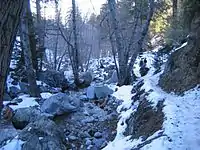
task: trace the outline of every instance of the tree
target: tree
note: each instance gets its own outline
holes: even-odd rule
[[[76,7],[75,0],[72,0],[72,16],[73,28],[74,44],[73,52],[72,57],[73,55],[72,59],[73,57],[73,66],[72,66],[74,77],[74,81],[76,85],[79,85],[80,84],[79,79],[79,61],[78,50],[77,35],[77,31],[76,16]]]
[[[14,42],[18,28],[19,22],[20,22],[20,18],[22,13],[24,0],[14,0],[16,1],[10,0],[2,0],[0,4],[0,21],[1,19],[0,28],[0,72],[0,109],[1,111],[3,101],[4,89],[6,79],[10,61],[11,57],[11,53],[13,48]]]
[[[143,44],[146,34],[147,34],[151,19],[153,15],[154,9],[154,0],[149,0],[149,2],[146,1],[148,5],[147,5],[149,10],[144,20],[143,19],[144,11],[142,11],[142,3],[144,3],[144,1],[134,1],[134,5],[130,5],[133,6],[135,11],[133,17],[133,22],[131,26],[132,30],[126,30],[125,28],[125,34],[123,34],[124,27],[122,28],[119,23],[117,16],[117,9],[115,0],[108,0],[108,4],[110,12],[111,20],[111,26],[113,30],[115,36],[116,46],[118,56],[119,70],[119,75],[118,77],[119,81],[118,85],[130,84],[131,80],[131,77],[133,66],[138,54],[142,49]],[[128,36],[129,38],[126,37]]]
[[[29,85],[30,95],[34,97],[40,97],[40,93],[36,83],[36,73],[33,68],[32,57],[30,43],[31,43],[29,34],[30,35],[29,31],[30,26],[29,22],[30,6],[30,2],[29,0],[24,2],[24,8],[23,15],[21,23],[20,35],[22,45],[22,49],[24,53],[24,57],[26,69],[27,76]]]
[[[36,0],[36,5],[37,19],[36,21],[37,27],[38,43],[39,47],[38,49],[40,57],[40,70],[42,70],[42,65],[45,49],[44,43],[45,37],[45,24],[46,23],[42,22],[41,9],[41,3],[40,5],[41,0]]]

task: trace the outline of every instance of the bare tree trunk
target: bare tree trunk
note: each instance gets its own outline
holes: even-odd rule
[[[56,31],[57,31],[56,34],[56,40],[54,54],[54,70],[57,70],[57,60],[58,46],[58,42],[59,38],[58,40],[59,36],[59,28],[60,14],[58,8],[58,2],[59,1],[55,0],[55,7],[56,21],[57,28]]]
[[[33,68],[37,71],[38,69],[37,52],[36,49],[36,40],[35,33],[35,29],[33,21],[33,18],[31,10],[30,5],[28,5],[27,13],[28,17],[28,28],[29,32],[30,46],[32,57]]]
[[[0,4],[0,48],[0,110],[2,109],[3,103],[4,88],[6,80],[8,70],[10,62],[12,49],[13,49],[14,42],[18,28],[19,23],[23,8],[23,4],[24,0],[2,0]]]
[[[153,15],[154,9],[154,0],[149,0],[149,11],[147,17],[147,19],[141,28],[141,32],[140,33],[136,33],[135,31],[137,28],[139,20],[140,22],[139,16],[140,16],[137,12],[135,15],[135,24],[133,27],[133,32],[128,45],[127,47],[126,41],[123,41],[123,39],[120,34],[121,30],[120,30],[116,16],[116,1],[114,0],[108,0],[108,3],[111,15],[112,22],[111,27],[113,28],[116,40],[116,45],[118,54],[119,72],[119,78],[118,76],[119,81],[118,83],[121,87],[121,85],[130,84],[132,71],[133,67],[134,64],[138,54],[141,51],[144,40],[145,37],[148,31],[149,26],[151,19]],[[129,65],[128,63],[130,52],[132,48],[134,49]],[[141,8],[137,10],[139,11],[143,8]],[[137,38],[135,39],[136,35],[134,34],[137,34]],[[134,45],[134,48],[131,46]],[[124,46],[123,43],[124,42]]]
[[[43,57],[45,57],[45,49],[44,45],[45,33],[45,25],[42,21],[41,12],[41,6],[40,4],[41,0],[36,0],[36,4],[37,18],[37,32],[38,38],[39,48],[40,64],[40,70],[42,70],[43,61]]]
[[[74,42],[73,57],[73,62],[74,66],[73,64],[74,68],[73,66],[74,81],[76,85],[77,85],[81,84],[79,82],[79,62],[78,49],[77,38],[77,34],[76,19],[76,7],[75,0],[72,0],[72,16],[73,28]]]
[[[113,35],[111,32],[111,28],[109,24],[109,23],[108,19],[107,22],[109,30],[108,33],[109,31],[108,35],[109,33],[109,38],[111,46],[113,56],[116,70],[118,79],[119,79],[119,70],[117,65],[116,54],[115,46],[114,42]]]
[[[127,65],[125,61],[125,51],[124,47],[122,43],[122,39],[120,35],[120,30],[118,24],[118,22],[116,16],[116,4],[115,0],[108,0],[109,10],[110,8],[111,17],[112,21],[111,26],[113,28],[116,40],[116,44],[118,55],[119,71],[119,78],[118,76],[119,81],[119,85],[124,85],[125,83],[126,85],[125,80],[127,76]]]
[[[36,83],[36,74],[33,68],[32,59],[31,51],[30,47],[30,43],[28,25],[28,17],[29,19],[28,12],[28,8],[30,7],[30,3],[29,1],[25,1],[24,6],[24,12],[21,24],[21,38],[22,46],[24,54],[25,63],[26,69],[28,80],[29,85],[30,95],[34,97],[40,97],[40,93]]]
[[[133,68],[133,66],[137,57],[138,53],[142,50],[142,46],[146,35],[147,35],[150,23],[151,20],[154,12],[155,3],[154,0],[149,0],[149,11],[147,17],[147,19],[145,23],[142,27],[142,30],[141,35],[140,35],[138,40],[135,44],[134,53],[132,54],[131,61],[130,60],[128,71],[131,72]]]

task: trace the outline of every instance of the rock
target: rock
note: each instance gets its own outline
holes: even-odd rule
[[[111,78],[109,79],[109,83],[117,83],[118,81],[117,71],[114,71],[112,74]]]
[[[144,76],[148,73],[149,69],[150,68],[145,67],[141,67],[139,71],[142,77],[143,76]]]
[[[73,141],[78,140],[78,137],[71,135],[68,137],[70,141]]]
[[[103,138],[98,139],[94,138],[93,141],[92,141],[95,146],[100,149],[102,146],[102,145],[107,141]]]
[[[98,99],[102,98],[106,98],[107,96],[112,94],[113,92],[114,91],[107,86],[105,85],[93,85],[87,88],[87,97],[90,99],[98,98]]]
[[[101,85],[99,86],[95,86],[95,90],[94,88],[96,98],[100,99],[101,98],[106,98],[107,96],[112,94],[113,92],[114,91],[107,86],[105,85]]]
[[[13,99],[7,94],[9,93],[5,92],[3,97],[3,101],[11,101]]]
[[[87,146],[91,145],[92,143],[92,141],[91,140],[87,138],[85,144]]]
[[[95,138],[101,138],[102,137],[102,133],[98,132],[97,131],[94,135]]]
[[[0,129],[0,136],[1,134],[0,139],[0,147],[4,145],[4,143],[5,145],[7,141],[12,139],[16,136],[17,136],[18,133],[16,129],[12,128],[7,128],[9,129]]]
[[[56,71],[50,70],[45,70],[47,71],[39,72],[37,75],[38,79],[41,81],[42,81],[48,85],[54,87],[59,87],[61,88],[64,84],[65,86],[69,84],[68,83],[66,79],[65,78],[64,74],[61,73]]]
[[[83,101],[87,101],[88,99],[89,98],[85,95],[82,95],[78,98]]]
[[[13,80],[11,83],[14,85],[18,85],[18,81],[17,80]]]
[[[87,89],[87,94],[86,92],[87,98],[92,99],[96,98],[95,97],[94,86],[89,86]]]
[[[13,98],[17,97],[20,92],[21,92],[20,89],[16,88],[18,87],[12,86],[10,87],[9,88],[9,95]]]
[[[44,114],[41,114],[40,110],[34,107],[28,107],[26,108],[20,108],[16,110],[12,119],[13,126],[17,129],[22,129],[26,127],[29,123],[37,120],[43,116],[46,117],[48,116]]]
[[[71,97],[63,93],[60,93],[56,94],[45,100],[41,107],[41,111],[44,112],[48,113],[54,116],[58,115],[62,115],[63,114],[75,112],[79,107],[80,105],[80,100],[74,97]]]
[[[93,76],[91,72],[86,72],[82,74],[80,78],[80,79],[82,83],[81,87],[82,86],[85,87],[91,86],[90,85],[93,80]]]
[[[47,86],[41,85],[39,85],[40,93],[47,92],[51,91],[50,90]]]
[[[28,125],[20,132],[19,139],[23,141],[27,141],[22,145],[22,150],[36,150],[34,149],[41,150],[65,150],[64,142],[65,140],[63,132],[53,121],[47,118],[41,118],[34,122],[32,122]]]
[[[29,92],[29,88],[27,83],[23,82],[19,82],[20,89],[22,93],[28,94]]]

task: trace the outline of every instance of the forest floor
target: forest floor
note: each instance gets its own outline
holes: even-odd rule
[[[146,66],[150,69],[147,75],[143,77],[140,77],[139,70],[139,60],[136,62],[134,71],[137,77],[138,75],[137,81],[133,84],[135,85],[143,79],[144,83],[141,88],[142,89],[150,93],[145,97],[151,103],[152,107],[156,109],[156,105],[162,100],[164,105],[163,110],[164,116],[164,121],[161,129],[145,139],[141,137],[137,139],[132,139],[131,136],[125,136],[124,134],[128,125],[127,121],[130,117],[132,115],[137,112],[138,105],[139,103],[137,101],[133,103],[134,100],[131,98],[135,95],[130,91],[133,89],[133,85],[118,87],[115,85],[109,85],[114,89],[119,89],[111,95],[116,98],[114,99],[122,101],[119,106],[116,107],[116,110],[119,115],[118,118],[113,121],[114,125],[110,128],[114,131],[113,127],[116,128],[116,132],[115,137],[111,137],[112,141],[108,142],[107,145],[102,149],[105,150],[166,150],[199,150],[200,148],[200,94],[200,90],[199,85],[195,88],[188,91],[181,95],[176,95],[173,93],[167,93],[162,90],[158,85],[159,78],[162,73],[164,69],[165,64],[163,64],[161,68],[161,72],[155,74],[155,68],[153,67],[154,59],[154,55],[150,52],[142,54],[142,58],[147,58],[148,65]],[[28,97],[26,94],[20,97],[24,100],[17,106],[13,106],[13,109],[32,106],[39,105],[34,98]],[[8,142],[9,143],[0,149],[1,150],[16,150],[8,146],[15,144],[15,148],[20,148],[19,142],[13,141]],[[52,95],[48,93],[44,93],[43,97],[47,98]],[[95,71],[97,65],[95,61],[91,66],[92,66]],[[1,129],[3,128],[5,124],[1,123]],[[106,74],[103,71],[102,74]],[[98,75],[99,71],[96,75]]]

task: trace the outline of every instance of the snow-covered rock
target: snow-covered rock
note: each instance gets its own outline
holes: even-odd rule
[[[47,113],[48,113],[54,116],[59,115],[65,114],[66,113],[70,113],[76,111],[80,106],[80,100],[74,97],[71,97],[63,93],[60,93],[56,94],[45,100],[41,107],[41,111]]]

